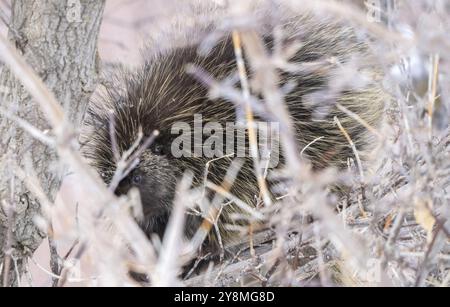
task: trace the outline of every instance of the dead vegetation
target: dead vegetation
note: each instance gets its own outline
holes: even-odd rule
[[[449,286],[450,282],[450,86],[449,30],[450,6],[445,0],[429,0],[405,1],[401,0],[369,1],[382,6],[366,7],[358,1],[309,1],[279,0],[293,11],[311,10],[316,14],[338,18],[357,26],[362,35],[371,37],[370,46],[383,70],[385,88],[389,96],[386,100],[386,119],[381,128],[363,124],[378,144],[369,155],[370,166],[364,163],[338,118],[336,124],[346,136],[354,154],[348,161],[348,169],[345,173],[330,169],[316,173],[309,170],[307,163],[295,149],[294,139],[288,129],[280,136],[288,166],[277,175],[289,178],[292,183],[287,194],[273,203],[267,195],[264,173],[257,173],[261,194],[260,205],[250,226],[242,228],[241,241],[229,246],[223,246],[220,261],[210,262],[207,255],[198,254],[198,248],[209,231],[213,231],[222,205],[232,202],[239,203],[239,195],[229,195],[227,188],[237,172],[232,168],[222,186],[205,185],[218,195],[204,214],[205,222],[190,242],[183,242],[182,236],[185,210],[197,202],[202,193],[192,188],[189,173],[181,181],[166,236],[148,241],[128,212],[139,212],[139,197],[117,198],[85,162],[77,149],[77,129],[64,118],[64,111],[51,93],[4,37],[0,36],[0,58],[16,75],[46,115],[53,131],[51,135],[43,133],[3,108],[2,112],[26,131],[58,152],[59,163],[68,166],[72,175],[70,191],[61,197],[61,203],[77,200],[77,206],[58,205],[43,192],[40,182],[31,169],[17,168],[13,177],[24,182],[40,201],[43,216],[35,220],[54,244],[51,272],[47,272],[55,285],[62,286],[71,283],[82,285],[139,285],[127,274],[131,270],[148,275],[151,286],[250,286]],[[248,80],[243,68],[239,66],[241,89],[231,89],[226,80],[219,80],[211,90],[217,95],[229,95],[230,90],[236,91],[234,96],[246,102],[246,119],[251,123],[253,110],[250,102],[251,94],[245,84],[258,81],[264,92],[265,109],[273,116],[288,125],[289,119],[283,112],[283,92],[276,85],[279,64],[289,64],[282,54],[269,54],[262,46],[260,37],[247,29],[257,21],[251,19],[252,6],[243,1],[215,1],[217,15],[202,14],[197,5],[183,7],[181,14],[177,7],[177,1],[169,1],[164,13],[152,17],[155,30],[178,21],[171,13],[175,9],[187,24],[191,18],[215,18],[220,28],[233,29],[237,57],[244,50],[256,72],[255,80]],[[364,64],[364,58],[342,67],[341,86],[355,86],[356,81],[353,77]],[[344,182],[352,188],[339,200],[328,188],[338,182]],[[179,276],[180,269],[188,263],[203,270],[199,275],[194,268],[184,279]],[[21,284],[33,285],[33,276],[24,273]],[[0,266],[0,270],[15,265],[9,257]],[[162,35],[157,32],[149,42],[160,40]],[[53,232],[54,222],[64,231]],[[140,22],[137,27],[150,27],[146,22]],[[349,116],[358,118],[356,114],[344,109]]]

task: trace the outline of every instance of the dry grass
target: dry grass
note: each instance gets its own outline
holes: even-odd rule
[[[266,217],[264,223],[254,223],[242,229],[241,241],[225,248],[233,255],[205,265],[201,275],[194,273],[184,280],[179,276],[180,268],[192,259],[202,260],[204,255],[197,255],[198,246],[209,231],[213,231],[221,206],[232,201],[239,203],[225,188],[207,184],[218,196],[212,202],[204,223],[191,242],[181,239],[185,209],[199,197],[200,192],[190,188],[190,175],[181,180],[170,223],[164,239],[147,240],[128,213],[139,209],[139,197],[117,198],[102,183],[87,165],[73,145],[73,134],[69,124],[63,121],[62,111],[44,86],[3,38],[0,42],[1,58],[12,68],[48,116],[57,140],[50,140],[39,131],[11,116],[22,128],[56,146],[63,163],[68,164],[76,176],[71,189],[77,191],[62,197],[63,202],[73,202],[72,195],[83,195],[74,215],[73,206],[54,206],[41,191],[38,180],[27,170],[17,170],[17,175],[41,200],[45,213],[40,221],[46,231],[51,229],[50,216],[62,231],[48,234],[56,245],[68,245],[69,253],[58,255],[60,270],[49,274],[60,287],[71,281],[83,285],[139,285],[127,275],[129,269],[147,274],[151,285],[224,286],[238,285],[275,286],[450,286],[450,126],[450,82],[449,33],[450,7],[445,0],[380,1],[397,5],[377,23],[370,22],[366,10],[353,5],[353,1],[312,1],[299,5],[297,1],[281,1],[300,13],[309,6],[317,13],[331,15],[357,25],[363,35],[369,33],[373,38],[370,44],[384,73],[383,83],[390,96],[386,102],[385,121],[380,128],[361,123],[378,141],[376,148],[368,154],[370,163],[363,164],[351,139],[336,117],[336,123],[347,138],[355,157],[349,158],[347,173],[331,169],[318,173],[310,172],[295,145],[289,129],[280,136],[288,165],[281,175],[290,177],[294,183],[289,194],[273,203],[268,197],[264,174],[258,173],[262,203],[255,215]],[[236,55],[242,47],[254,61],[287,63],[282,56],[270,58],[262,51],[261,38],[250,31],[241,31],[243,25],[251,24],[251,6],[225,1],[216,1],[222,18],[200,15],[201,18],[215,18],[219,26],[234,29]],[[260,82],[268,111],[290,127],[289,119],[280,107],[284,96],[274,81],[275,69],[255,66],[256,78]],[[247,118],[251,123],[252,111],[244,67],[239,68]],[[328,193],[330,185],[343,180],[352,187],[341,200]],[[167,19],[175,4],[166,6],[167,12],[154,20],[156,30],[174,22]],[[187,8],[180,14],[186,22],[198,16],[198,10]],[[229,85],[218,82],[214,93],[221,95],[229,90]],[[231,169],[225,187],[234,180],[235,170]],[[33,278],[24,276],[22,284],[33,284]],[[355,72],[358,68],[357,62],[347,73]],[[357,118],[356,114],[344,109],[348,116]],[[228,97],[241,97],[228,92]],[[261,162],[256,158],[255,167]]]

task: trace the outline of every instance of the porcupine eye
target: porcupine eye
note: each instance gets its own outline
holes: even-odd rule
[[[132,178],[132,183],[137,185],[141,183],[142,181],[142,176],[140,175],[134,175]]]
[[[164,147],[162,145],[158,144],[154,146],[152,151],[154,151],[152,152],[156,155],[164,155]]]

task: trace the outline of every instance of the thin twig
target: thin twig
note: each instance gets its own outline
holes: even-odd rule
[[[335,116],[334,119],[335,122],[338,126],[340,130],[347,140],[352,149],[356,159],[359,172],[360,176],[361,182],[365,182],[365,179],[364,172],[361,160],[357,149],[353,141],[348,133],[342,125],[337,116]]]
[[[266,181],[263,174],[263,169],[260,162],[258,145],[257,142],[257,134],[255,130],[255,122],[252,107],[249,101],[250,91],[241,44],[241,39],[240,35],[237,31],[233,31],[232,36],[237,65],[239,74],[240,77],[244,100],[246,103],[245,113],[249,139],[249,146],[252,159],[253,157],[254,167],[254,171],[255,171],[261,195],[265,205],[268,206],[272,205],[272,202]]]

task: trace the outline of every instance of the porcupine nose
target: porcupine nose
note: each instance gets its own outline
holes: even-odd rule
[[[115,193],[115,195],[119,196],[127,194],[130,189],[130,183],[128,179],[126,178],[122,180],[117,187],[114,193]]]

